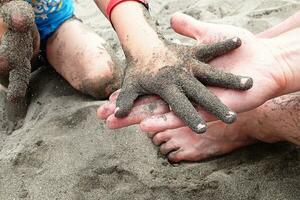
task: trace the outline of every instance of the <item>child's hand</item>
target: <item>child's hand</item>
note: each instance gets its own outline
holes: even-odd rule
[[[39,50],[39,35],[34,22],[34,13],[30,4],[25,1],[11,1],[0,6],[0,19],[1,17],[0,25],[2,28],[2,33],[0,49],[0,76],[10,79],[9,80],[7,91],[7,103],[6,107],[9,120],[9,132],[12,132],[16,128],[21,126],[20,120],[26,115],[27,107],[27,103],[26,96],[30,78],[31,70],[31,64],[30,62],[33,56]]]
[[[205,122],[199,115],[189,99],[193,101],[226,123],[232,123],[236,118],[236,114],[226,106],[212,93],[203,85],[217,86],[218,87],[242,90],[246,90],[252,87],[253,83],[252,79],[248,77],[238,76],[220,71],[206,63],[217,57],[225,54],[237,48],[241,45],[241,41],[238,37],[209,45],[205,45],[193,47],[189,46],[171,44],[164,42],[161,48],[154,49],[150,57],[138,59],[134,59],[132,55],[127,54],[127,68],[123,85],[119,96],[116,103],[117,105],[115,116],[119,118],[126,117],[131,110],[134,102],[138,96],[148,94],[157,94],[170,105],[171,109],[193,130],[198,133],[205,132],[206,128]]]

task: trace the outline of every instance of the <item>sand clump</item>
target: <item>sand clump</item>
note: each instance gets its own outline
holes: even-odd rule
[[[146,135],[139,132],[137,127],[131,127],[118,130],[108,130],[103,122],[96,119],[96,108],[104,102],[94,100],[75,91],[51,69],[42,69],[31,79],[31,101],[22,129],[16,131],[11,135],[0,134],[0,199],[11,200],[15,199],[46,200],[60,199],[69,200],[92,200],[141,199],[182,200],[187,199],[198,200],[264,199],[268,200],[279,199],[298,200],[300,195],[300,147],[285,143],[271,144],[256,144],[226,156],[198,163],[186,163],[178,165],[171,165],[162,157]],[[158,17],[159,29],[168,39],[175,38],[188,43],[192,41],[174,34],[169,28],[169,18],[171,13],[180,10],[202,20],[239,25],[254,31],[258,32],[279,22],[287,17],[300,8],[298,1],[268,0],[225,1],[217,0],[204,1],[158,0],[152,2],[152,13]],[[111,43],[119,58],[123,58],[116,36],[110,26],[98,12],[92,0],[79,0],[76,5],[78,16]],[[3,95],[0,91],[0,105],[3,106]]]

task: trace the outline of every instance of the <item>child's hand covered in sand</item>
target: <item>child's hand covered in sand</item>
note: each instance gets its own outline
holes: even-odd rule
[[[9,79],[9,82],[7,90],[7,102],[6,108],[8,116],[8,129],[7,133],[11,133],[15,129],[22,125],[22,120],[26,113],[27,107],[26,96],[30,78],[31,68],[31,64],[30,62],[32,58],[39,50],[39,34],[36,26],[34,23],[34,13],[30,4],[25,1],[0,1],[0,25],[1,29],[0,58],[0,79]]]
[[[205,63],[217,57],[225,54],[237,48],[242,44],[239,38],[233,38],[206,45],[195,47],[171,44],[166,41],[158,32],[146,8],[141,4],[136,2],[126,1],[116,7],[110,17],[121,42],[127,61],[127,66],[121,91],[116,103],[115,116],[118,118],[124,118],[129,114],[133,106],[134,102],[139,96],[149,94],[157,94],[164,100],[184,123],[197,133],[205,132],[206,128],[206,124],[190,101],[192,100],[223,121],[227,123],[232,123],[236,118],[236,114],[226,106],[203,85],[215,86],[233,89],[246,90],[252,87],[254,81],[249,77],[239,76],[220,71]]]
[[[151,94],[156,94],[166,101],[173,111],[193,130],[198,133],[202,133],[207,129],[204,121],[199,115],[189,99],[190,99],[226,123],[232,123],[236,118],[236,114],[226,106],[203,85],[208,85],[233,89],[246,90],[252,87],[253,83],[251,78],[231,74],[220,71],[211,66],[206,63],[215,58],[237,48],[242,44],[239,38],[234,38],[209,45],[205,45],[194,47],[164,43],[162,47],[157,49],[157,52],[153,52],[152,57],[145,59],[134,60],[132,56],[127,54],[127,68],[122,88],[116,102],[117,107],[114,115],[119,118],[126,117],[131,110],[135,101],[140,95]]]
[[[269,99],[287,92],[287,84],[286,80],[289,78],[285,72],[289,71],[288,67],[282,59],[278,46],[278,41],[271,39],[262,39],[272,35],[275,31],[280,32],[284,30],[273,28],[271,32],[266,31],[258,36],[255,36],[247,30],[227,25],[220,25],[204,23],[198,21],[186,15],[180,14],[175,14],[172,19],[172,28],[178,33],[197,39],[200,44],[209,44],[235,36],[241,37],[243,45],[238,49],[231,53],[216,59],[209,63],[231,73],[246,75],[254,79],[254,85],[252,89],[246,92],[242,92],[234,90],[228,90],[211,88],[211,91],[218,96],[223,103],[236,112],[243,112],[254,108],[262,104]],[[117,119],[113,114],[115,108],[114,104],[115,96],[113,96],[109,102],[101,107],[98,111],[98,116],[103,119],[107,120],[108,127],[113,128],[119,128],[141,122],[141,130],[148,132],[154,132],[161,131],[172,128],[177,128],[185,125],[172,111],[163,115],[158,115],[169,111],[167,107],[161,100],[155,98],[145,99],[138,101],[130,114],[125,119]],[[216,119],[199,109],[200,112],[204,119],[210,121]],[[156,116],[149,118],[148,117],[156,113]],[[149,112],[149,106],[152,108]]]

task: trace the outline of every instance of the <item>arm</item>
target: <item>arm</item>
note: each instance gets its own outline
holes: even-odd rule
[[[299,36],[300,32],[300,28],[296,28],[280,35],[274,38],[272,38],[272,42],[275,46],[274,50],[276,50],[275,54],[275,58],[277,58],[281,64],[282,71],[281,72],[282,77],[280,85],[282,85],[282,90],[276,95],[279,96],[295,92],[300,91],[300,40]]]
[[[111,17],[111,21],[118,35],[121,44],[126,53],[130,53],[131,55],[135,55],[135,57],[146,57],[147,53],[149,56],[155,48],[164,47],[163,42],[159,39],[158,35],[153,26],[151,28],[152,20],[144,7],[141,3],[134,1],[126,1],[118,5],[112,10]],[[106,15],[105,11],[108,5],[109,0],[95,0],[97,5],[103,13],[105,15]]]

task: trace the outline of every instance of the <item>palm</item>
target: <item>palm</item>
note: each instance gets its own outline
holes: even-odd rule
[[[280,79],[276,77],[281,77],[277,70],[275,68],[280,65],[274,62],[270,41],[267,39],[262,39],[257,37],[248,31],[244,29],[226,25],[219,25],[215,33],[207,33],[204,38],[200,38],[202,35],[193,35],[200,43],[206,42],[205,43],[215,40],[216,37],[231,37],[233,35],[240,37],[243,42],[242,46],[237,50],[223,56],[212,61],[211,64],[226,71],[236,74],[241,74],[252,77],[254,81],[254,85],[249,91],[243,92],[231,90],[226,90],[219,88],[211,88],[216,95],[227,105],[234,110],[238,112],[246,111],[254,108],[260,105],[273,96],[279,86],[280,88]],[[270,73],[269,68],[273,68],[274,73]],[[217,33],[222,33],[222,36],[221,36]]]

